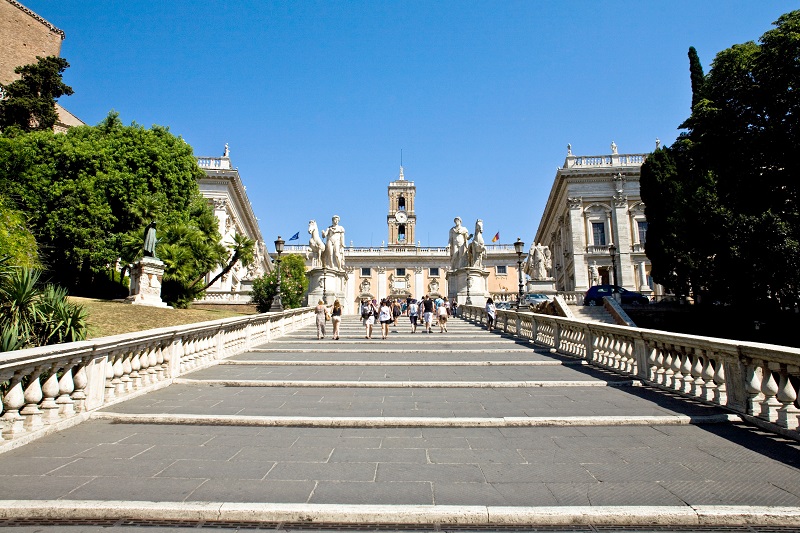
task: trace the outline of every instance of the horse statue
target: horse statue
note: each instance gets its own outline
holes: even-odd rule
[[[486,255],[486,248],[482,234],[483,234],[483,221],[479,218],[475,224],[475,230],[467,251],[468,261],[468,265],[473,268],[483,268],[483,259]]]
[[[320,236],[318,228],[315,220],[309,220],[308,231],[310,235],[309,246],[311,250],[312,258],[312,268],[317,267],[322,267],[323,265],[322,258],[325,246]]]

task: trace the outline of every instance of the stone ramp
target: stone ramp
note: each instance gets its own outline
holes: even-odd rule
[[[446,333],[410,333],[404,322],[386,339],[364,339],[363,329],[354,317],[344,317],[341,340],[318,340],[312,327],[214,367],[190,373],[169,387],[106,408],[85,423],[0,455],[0,520],[13,520],[20,515],[80,520],[95,517],[194,523],[268,523],[290,528],[296,523],[354,527],[401,525],[429,528],[438,523],[459,527],[598,527],[611,525],[674,527],[800,525],[800,448],[798,444],[747,426],[719,408],[688,401],[499,334],[453,319]]]

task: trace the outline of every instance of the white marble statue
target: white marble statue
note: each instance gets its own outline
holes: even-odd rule
[[[451,267],[453,271],[467,266],[467,244],[469,237],[469,233],[467,229],[462,226],[462,221],[460,217],[456,217],[454,220],[455,225],[450,229],[447,250],[451,258]]]
[[[309,220],[308,231],[310,235],[309,246],[311,250],[312,267],[323,267],[323,254],[325,247],[325,245],[320,237],[319,231],[315,220]]]
[[[551,254],[548,247],[544,246],[539,243],[533,243],[530,248],[528,256],[523,267],[523,272],[527,274],[534,280],[542,280],[549,279],[549,270],[552,266],[552,261]]]
[[[596,261],[593,261],[590,267],[590,286],[594,286],[599,285],[601,280],[599,270]]]
[[[483,268],[483,259],[486,255],[486,248],[483,236],[483,221],[479,218],[475,224],[475,230],[470,244],[468,248],[468,266],[475,268]]]
[[[322,232],[322,236],[325,237],[326,241],[324,256],[324,265],[328,268],[339,270],[344,270],[345,229],[339,224],[340,218],[337,214],[332,217],[332,225]]]
[[[611,150],[614,155],[618,154],[618,149],[616,144],[613,140],[611,143]]]

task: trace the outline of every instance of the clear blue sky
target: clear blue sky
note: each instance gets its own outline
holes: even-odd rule
[[[274,239],[300,231],[303,244],[310,217],[327,226],[336,212],[355,246],[379,245],[386,239],[387,183],[397,178],[402,148],[405,177],[417,184],[417,237],[424,246],[444,246],[454,216],[461,216],[468,228],[481,217],[488,237],[499,231],[502,243],[533,240],[558,166],[563,164],[568,142],[576,155],[606,154],[613,139],[622,153],[651,152],[657,136],[667,145],[675,140],[678,125],[688,116],[690,101],[687,49],[694,45],[707,71],[716,53],[733,44],[758,39],[783,12],[800,8],[799,1],[754,0],[584,1],[267,1],[203,1],[147,2],[21,0],[27,6],[67,33],[61,52],[71,65],[64,78],[76,93],[60,102],[88,124],[97,124],[113,108],[125,123],[164,124],[194,147],[195,155],[220,156],[228,142],[234,166],[238,166],[270,250]]]

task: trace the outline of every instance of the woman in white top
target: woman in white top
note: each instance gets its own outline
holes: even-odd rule
[[[379,312],[379,320],[381,324],[382,334],[382,338],[385,339],[388,337],[389,329],[389,324],[393,323],[394,321],[392,314],[392,310],[387,300],[382,300]]]
[[[487,326],[489,331],[491,331],[496,318],[496,308],[491,298],[488,298],[486,304],[485,309],[487,316]]]

